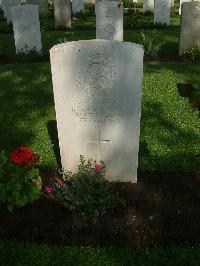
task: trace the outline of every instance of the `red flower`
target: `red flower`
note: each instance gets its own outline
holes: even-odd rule
[[[58,180],[57,184],[62,187],[66,184],[65,183],[59,180]]]
[[[101,164],[96,164],[95,166],[95,170],[98,172],[100,172],[103,168]]]
[[[11,153],[11,161],[16,164],[22,165],[26,169],[37,163],[39,159],[38,155],[37,155],[30,150],[29,148],[25,147],[21,147],[15,150]]]

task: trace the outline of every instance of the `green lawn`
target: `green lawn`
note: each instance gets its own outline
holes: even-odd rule
[[[3,266],[44,266],[42,265],[55,266],[63,265],[70,266],[122,266],[161,266],[159,265],[168,266],[180,266],[178,265],[187,266],[198,266],[200,262],[200,247],[188,248],[175,247],[163,249],[161,248],[149,250],[139,251],[129,248],[117,248],[113,247],[105,248],[94,248],[64,247],[60,247],[44,245],[28,244],[27,243],[21,244],[13,241],[4,243],[0,240],[0,259],[1,257],[0,265]]]
[[[179,96],[176,86],[177,82],[182,82],[188,79],[196,79],[200,74],[200,66],[191,64],[161,63],[153,62],[144,64],[143,96],[142,103],[142,112],[139,163],[139,170],[147,172],[152,171],[176,171],[181,170],[186,172],[198,169],[200,164],[197,155],[200,154],[199,140],[200,138],[200,122],[197,111],[192,110],[189,105],[187,99]],[[0,65],[0,72],[0,147],[8,151],[22,145],[27,145],[34,149],[41,157],[41,167],[46,168],[53,168],[57,167],[54,152],[56,142],[55,137],[55,116],[50,68],[50,64],[21,64],[19,65]]]
[[[59,39],[65,38],[69,41],[77,40],[90,39],[96,39],[95,24],[95,17],[88,17],[87,21],[83,22],[79,20],[73,22],[72,26],[72,30],[54,30],[54,19],[52,14],[49,18],[40,18],[42,41],[44,54],[48,54],[51,47],[59,42]],[[166,41],[165,45],[161,48],[161,54],[171,53],[177,55],[178,53],[178,47],[180,31],[179,27],[180,23],[180,16],[171,16],[171,23],[170,27],[157,29],[160,34],[160,39]],[[2,19],[2,14],[0,14],[0,56],[16,57],[15,53],[15,49],[14,38],[12,31],[12,25],[7,25],[6,21]],[[139,37],[142,31],[145,33],[151,33],[155,30],[153,28],[149,29],[136,29],[134,30],[126,29],[126,22],[127,18],[128,17],[124,16],[124,41],[134,42],[139,43]],[[153,17],[151,17],[151,21],[153,21]]]

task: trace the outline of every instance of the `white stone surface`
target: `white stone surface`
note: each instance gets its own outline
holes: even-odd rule
[[[153,14],[154,10],[154,0],[143,0],[143,13],[148,12],[152,12]]]
[[[199,46],[200,48],[200,2],[194,1],[193,2],[183,3],[182,6],[181,25],[180,43],[179,50],[179,54],[182,55],[185,49],[192,46]]]
[[[42,47],[41,38],[40,27],[38,5],[32,5],[26,4],[24,5],[12,7],[11,12],[12,12],[13,24],[15,42],[16,50],[17,53],[22,52],[26,53],[29,51],[35,49],[40,55],[42,52]]]
[[[187,2],[191,2],[193,0],[180,0],[179,7],[179,15],[181,15],[181,9],[182,3]]]
[[[7,18],[7,22],[9,23],[13,21],[12,20],[11,8],[17,5],[21,5],[21,4],[20,0],[2,0],[3,7],[4,13],[5,18]]]
[[[170,25],[170,20],[171,4],[171,0],[155,0],[154,15],[154,24],[163,24]]]
[[[72,0],[72,13],[75,14],[81,11],[84,11],[84,0]]]
[[[122,2],[114,1],[97,1],[95,5],[96,19],[96,38],[99,39],[114,40],[123,41],[123,4]]]
[[[55,27],[62,27],[71,28],[71,4],[70,0],[54,0],[54,9],[55,23]]]
[[[53,86],[58,132],[61,158],[63,168],[70,171],[76,171],[80,155],[84,155],[86,159],[96,159],[98,163],[101,159],[106,163],[107,169],[107,173],[106,177],[110,180],[115,180],[136,182],[137,178],[137,172],[139,141],[141,106],[142,83],[143,69],[143,48],[137,44],[116,41],[102,40],[91,40],[87,41],[70,42],[54,46],[50,51]]]

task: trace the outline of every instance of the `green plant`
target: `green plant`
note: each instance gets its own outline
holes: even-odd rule
[[[35,166],[38,160],[38,156],[29,149],[25,147],[21,147],[11,153],[10,158],[3,152],[0,153],[0,202],[5,203],[9,211],[11,211],[16,207],[21,207],[29,203],[30,203],[39,198],[42,184],[41,179],[39,175],[39,170]]]
[[[81,22],[83,22],[87,21],[87,15],[89,13],[82,10],[78,12],[75,14],[76,19],[77,18],[80,19]]]
[[[157,56],[161,48],[165,43],[165,42],[160,40],[159,36],[157,34],[156,30],[154,30],[153,33],[146,33],[141,32],[141,37],[140,35],[139,43],[143,46],[145,55],[152,56]]]
[[[132,9],[128,9],[128,16],[126,22],[126,27],[130,28],[131,29],[148,28],[150,28],[152,26],[152,22],[151,21],[148,17],[144,16],[144,14],[136,10]]]
[[[196,46],[191,47],[187,48],[184,52],[184,56],[190,61],[193,63],[198,64],[200,63],[200,47]]]
[[[95,16],[95,4],[85,4],[85,11],[88,17],[89,16]]]
[[[105,179],[105,166],[103,162],[100,164],[96,164],[96,162],[92,160],[85,161],[83,156],[80,156],[80,163],[78,166],[78,171],[74,174],[70,172],[64,172],[64,177],[57,177],[55,182],[50,186],[45,186],[45,192],[51,197],[63,205],[72,209],[76,210],[83,218],[85,222],[95,222],[97,217],[101,215],[106,212],[108,208],[113,208],[125,202],[116,194],[112,191],[113,184]]]

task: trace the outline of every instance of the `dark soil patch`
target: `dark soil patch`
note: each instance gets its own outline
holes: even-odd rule
[[[180,174],[171,173],[166,175],[161,174],[141,175],[140,182],[136,184],[126,183],[117,184],[117,188],[121,196],[125,198],[127,203],[125,208],[111,211],[99,219],[95,225],[87,226],[83,224],[77,213],[61,206],[57,203],[47,198],[42,198],[34,203],[18,209],[11,213],[2,205],[0,208],[0,239],[14,239],[21,241],[48,242],[58,244],[85,246],[106,245],[130,246],[139,248],[157,246],[167,246],[172,244],[187,245],[195,245],[200,243],[200,173]],[[49,172],[41,175],[51,177]]]
[[[35,58],[25,58],[25,59],[21,57],[13,57],[15,58],[0,55],[0,64],[23,64],[32,63],[30,64],[35,63],[49,63],[50,61],[49,55],[39,56]]]
[[[48,63],[50,62],[50,58],[49,55],[46,55],[34,58],[30,58],[23,59],[25,58],[9,57],[1,55],[0,56],[0,64],[15,64],[40,63]],[[171,61],[180,63],[184,63],[188,62],[184,57],[180,57],[176,55],[172,54],[168,54],[170,55],[162,55],[154,57],[150,56],[144,56],[144,62],[154,61],[161,62],[166,62]]]

